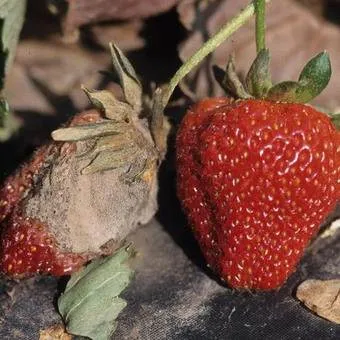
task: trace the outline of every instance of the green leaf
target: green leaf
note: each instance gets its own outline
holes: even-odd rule
[[[331,65],[328,53],[326,52],[321,52],[307,63],[303,69],[299,77],[299,82],[301,85],[298,91],[297,96],[297,102],[305,103],[311,100],[321,93],[328,84],[331,77]]]
[[[270,73],[269,69],[270,55],[268,49],[262,49],[258,54],[251,67],[247,75],[246,80],[246,85],[248,92],[252,95],[257,98],[264,98],[268,91],[271,86],[272,86]]]
[[[16,48],[19,38],[20,33],[24,22],[26,7],[26,0],[0,0],[0,18],[2,19],[1,40],[1,49],[0,53],[1,57],[1,63],[5,58],[5,63],[1,65],[1,74],[7,74],[13,62],[15,55]],[[4,54],[6,56],[4,59]]]
[[[266,98],[272,100],[277,101],[299,103],[307,103],[321,93],[323,89],[327,86],[331,76],[331,66],[328,54],[326,52],[322,52],[310,60],[303,69],[300,75],[298,82],[286,81],[273,86],[268,92]]]
[[[141,106],[142,94],[142,88],[138,78],[133,67],[129,61],[118,47],[114,43],[110,43],[110,47],[111,51],[113,64],[116,72],[117,72],[120,79],[120,84],[122,87],[124,93],[125,99],[129,104],[137,110],[139,110]]]
[[[18,127],[19,125],[15,118],[10,115],[9,107],[7,102],[3,95],[5,79],[14,60],[17,45],[24,20],[26,7],[26,0],[0,0],[0,142],[9,139],[13,133]]]
[[[133,272],[125,263],[131,255],[132,251],[131,247],[123,247],[112,255],[106,258],[94,261],[82,270],[74,274],[69,281],[64,292],[58,300],[58,307],[66,326],[67,331],[72,334],[81,336],[88,337],[94,340],[108,340],[116,328],[116,319],[121,310],[126,306],[126,302],[118,296],[129,285]]]

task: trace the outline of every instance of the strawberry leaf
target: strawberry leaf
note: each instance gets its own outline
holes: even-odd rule
[[[268,49],[262,49],[258,54],[251,67],[248,73],[245,81],[248,92],[252,95],[257,98],[264,98],[272,84],[271,83],[271,78],[269,69],[270,55]]]
[[[15,56],[16,47],[18,42],[20,33],[24,21],[26,6],[26,0],[0,0],[0,140],[2,141],[8,139],[17,128],[18,124],[13,117],[11,117],[8,104],[3,95],[4,84],[6,75],[7,75],[12,64]]]
[[[7,74],[13,62],[15,56],[15,52],[22,26],[24,21],[26,6],[26,0],[0,0],[0,17],[3,22],[1,32],[1,62],[4,58],[5,64],[1,63],[1,75]]]
[[[117,324],[115,320],[121,311],[126,306],[127,302],[118,296],[128,285],[131,279],[133,272],[125,263],[131,255],[131,247],[123,247],[112,255],[106,258],[94,261],[85,268],[72,276],[67,285],[65,291],[58,300],[58,307],[66,326],[67,331],[72,334],[87,337],[98,340],[104,340],[109,339],[111,335],[115,330]]]

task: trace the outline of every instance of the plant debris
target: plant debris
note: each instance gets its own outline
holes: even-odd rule
[[[306,307],[312,310],[317,315],[335,323],[340,324],[340,279],[322,281],[324,280],[316,280],[312,279],[305,281],[299,285],[296,295],[298,299],[304,303]]]
[[[73,336],[67,333],[66,332],[64,326],[60,324],[56,325],[54,325],[46,329],[40,331],[39,340],[71,340]]]

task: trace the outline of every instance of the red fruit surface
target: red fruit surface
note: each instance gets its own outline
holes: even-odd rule
[[[59,252],[54,237],[48,233],[44,224],[36,220],[29,218],[25,218],[16,212],[14,213],[9,221],[4,226],[4,231],[0,243],[0,265],[1,271],[14,278],[27,277],[38,273],[51,274],[55,276],[60,276],[69,274],[77,270],[87,261],[86,257],[78,254],[66,253]]]
[[[327,116],[306,105],[254,100],[231,101],[228,97],[203,100],[187,112],[181,124],[176,141],[178,195],[207,262],[231,287],[261,290],[268,290],[280,287],[294,270],[310,241],[319,229],[320,225],[335,207],[339,194],[340,137]]]

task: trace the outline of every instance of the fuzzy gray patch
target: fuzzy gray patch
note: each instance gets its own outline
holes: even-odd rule
[[[86,142],[77,142],[78,151],[70,153],[58,159],[44,175],[35,189],[25,200],[23,204],[25,215],[39,220],[47,225],[49,230],[56,238],[61,250],[79,253],[86,252],[101,252],[100,248],[108,242],[112,244],[121,242],[127,235],[141,224],[147,223],[154,215],[157,209],[157,171],[156,166],[151,172],[148,181],[138,178],[131,183],[124,181],[123,177],[134,164],[128,164],[120,168],[88,174],[81,175],[81,170],[87,166],[90,161],[78,156],[84,148]],[[142,162],[155,156],[152,153],[154,148],[149,138],[144,145],[138,145],[138,157],[135,162]]]

